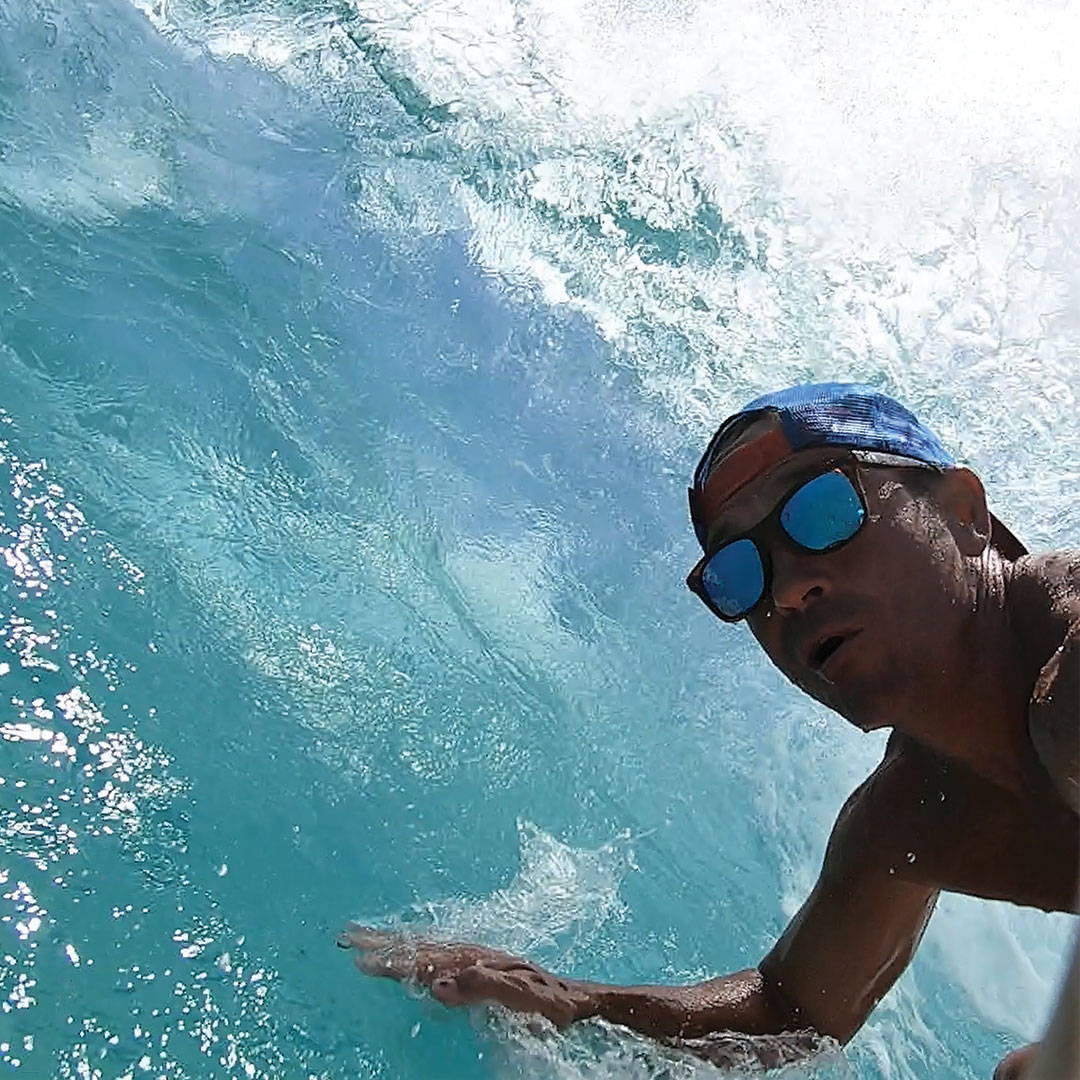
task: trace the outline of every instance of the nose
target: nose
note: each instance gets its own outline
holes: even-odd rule
[[[780,550],[774,549],[771,553],[772,570],[771,595],[774,609],[779,613],[803,612],[812,604],[826,597],[830,590],[830,583],[821,558],[813,555],[784,549],[779,544]]]

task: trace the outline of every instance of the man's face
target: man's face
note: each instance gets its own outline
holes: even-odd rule
[[[890,725],[916,731],[921,703],[932,685],[940,685],[942,673],[960,663],[962,630],[974,606],[963,558],[941,516],[904,486],[905,469],[855,466],[866,501],[867,519],[856,536],[831,552],[815,553],[800,549],[774,529],[758,539],[772,568],[765,594],[747,618],[750,629],[774,664],[798,687],[864,729]],[[809,450],[800,452],[738,491],[706,524],[706,553],[755,527],[793,490],[836,462],[836,450]],[[738,442],[754,437],[756,423]]]

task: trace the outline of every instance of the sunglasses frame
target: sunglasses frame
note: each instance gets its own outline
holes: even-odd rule
[[[727,623],[737,623],[747,618],[771,590],[772,562],[769,551],[757,538],[763,531],[781,537],[783,542],[793,547],[800,553],[823,554],[836,550],[852,540],[863,530],[870,513],[859,471],[857,458],[846,456],[838,459],[821,462],[817,471],[796,483],[777,503],[769,513],[750,529],[729,538],[711,551],[704,554],[687,576],[686,584],[715,616]],[[830,472],[839,472],[845,476],[855,491],[863,511],[863,518],[858,528],[849,536],[825,548],[817,549],[804,546],[790,536],[780,523],[780,516],[790,500],[809,483]],[[742,539],[749,539],[753,543],[762,566],[763,585],[760,597],[743,613],[735,616],[727,615],[718,608],[709,596],[704,584],[704,570],[708,563],[719,551]]]

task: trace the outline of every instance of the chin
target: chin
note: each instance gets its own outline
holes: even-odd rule
[[[885,715],[885,710],[876,702],[861,700],[866,697],[865,688],[857,689],[850,685],[846,694],[837,685],[816,680],[813,686],[796,677],[788,676],[791,682],[810,697],[839,715],[854,726],[867,732],[891,726],[892,720]],[[875,699],[880,696],[874,693]]]
[[[862,731],[866,733],[893,726],[890,721],[881,718],[877,719],[856,719],[849,716],[847,718],[851,723]]]
[[[823,702],[854,726],[865,732],[869,732],[893,726],[893,719],[887,715],[885,710],[879,706],[866,702],[855,703],[849,700],[845,702],[835,700]]]

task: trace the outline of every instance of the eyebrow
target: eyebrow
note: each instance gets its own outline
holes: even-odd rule
[[[773,511],[792,489],[790,487],[785,489],[765,512],[746,528],[735,530],[726,527],[727,523],[722,514],[706,533],[705,556],[709,557],[729,540],[737,538],[751,531]]]
[[[754,530],[757,526],[774,512],[777,506],[791,495],[798,487],[824,472],[837,468],[840,461],[832,457],[804,464],[801,468],[793,469],[780,493],[770,507],[752,524],[746,528],[730,532],[728,537],[724,538],[723,515],[707,530],[704,549],[704,558],[710,558],[724,543],[741,537]],[[719,532],[720,542],[716,541]]]

